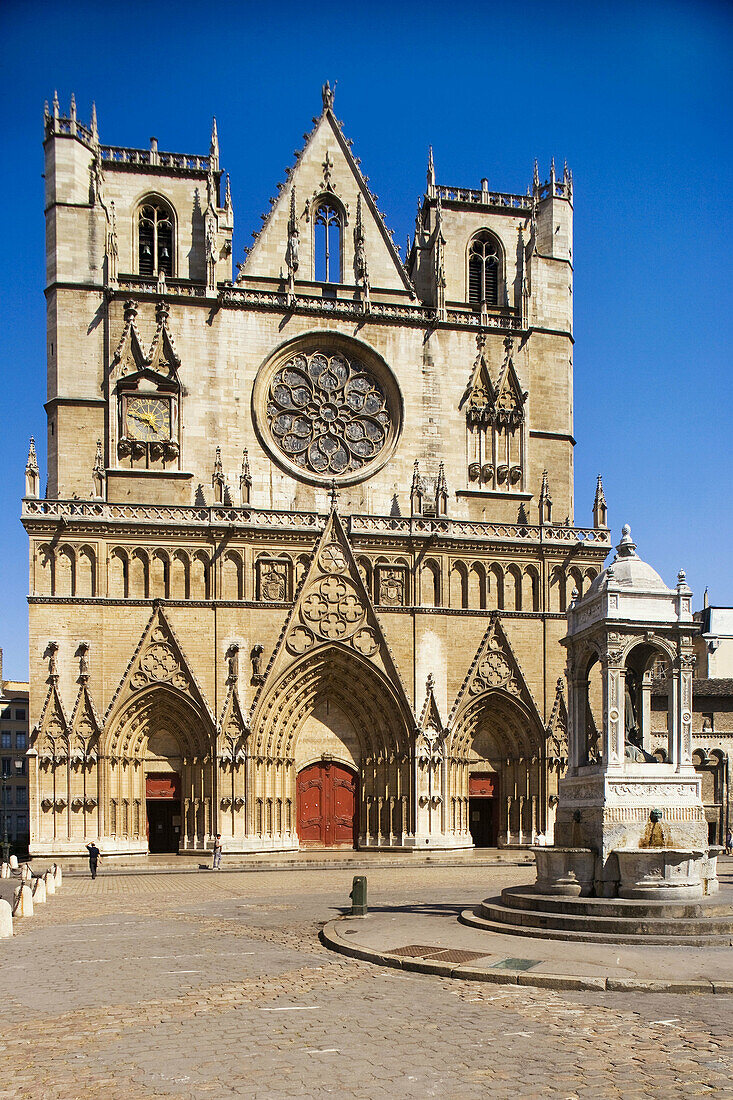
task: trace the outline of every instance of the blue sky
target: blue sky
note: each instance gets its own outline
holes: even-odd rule
[[[576,524],[590,524],[596,473],[603,472],[613,534],[629,521],[643,556],[671,583],[684,565],[699,607],[706,584],[713,604],[733,604],[731,462],[731,147],[733,6],[726,3],[478,3],[345,3],[317,8],[299,3],[143,3],[5,2],[0,5],[0,91],[4,107],[5,224],[0,238],[1,366],[5,398],[0,439],[0,638],[7,677],[27,676],[27,541],[18,517],[28,437],[34,433],[45,473],[45,348],[42,106],[57,87],[64,112],[74,90],[82,121],[96,100],[102,143],[145,147],[153,133],[165,151],[207,152],[212,114],[217,116],[223,165],[232,175],[237,261],[320,106],[320,83],[337,80],[336,108],[400,244],[413,229],[416,198],[424,189],[427,146],[433,144],[438,182],[477,188],[483,175],[496,190],[525,192],[536,156],[544,179],[553,154],[560,167],[567,157],[575,182],[575,346]]]

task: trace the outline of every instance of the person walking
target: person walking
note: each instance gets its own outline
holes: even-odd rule
[[[99,857],[101,853],[99,849],[93,841],[91,843],[86,845],[86,847],[89,853],[89,862],[91,875],[92,879],[95,879],[97,874],[97,865]]]
[[[729,856],[733,848],[733,834],[729,825],[726,831],[725,840],[725,854]]]
[[[217,833],[215,839],[213,853],[213,869],[217,870],[221,868],[222,844],[221,834]]]

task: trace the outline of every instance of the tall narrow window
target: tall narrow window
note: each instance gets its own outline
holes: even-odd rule
[[[500,260],[499,255],[499,247],[495,239],[487,231],[482,231],[472,239],[469,250],[469,303],[476,304],[498,305],[499,275]]]
[[[315,216],[315,282],[341,282],[341,215],[336,206],[327,201],[318,205]]]
[[[173,219],[170,209],[161,202],[146,202],[139,211],[138,239],[139,243],[139,274],[143,276],[156,276],[162,272],[167,276],[172,277],[174,273],[173,256]]]

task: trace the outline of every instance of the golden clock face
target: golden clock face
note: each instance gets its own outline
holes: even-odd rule
[[[167,440],[171,439],[171,417],[170,402],[166,399],[138,397],[127,398],[126,409],[126,433],[130,438],[143,441]]]

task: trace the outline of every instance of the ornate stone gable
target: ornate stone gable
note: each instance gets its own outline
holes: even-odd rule
[[[445,729],[434,694],[434,680],[431,674],[426,681],[426,693],[418,724],[419,729],[431,738],[436,738],[444,735]]]
[[[87,683],[82,683],[79,689],[70,721],[72,753],[84,759],[88,758],[92,750],[96,750],[101,730],[101,724]]]
[[[142,349],[136,324],[137,310],[133,302],[128,300],[125,304],[124,320],[125,324],[119,341],[113,356],[110,368],[110,377],[114,381],[141,373],[146,367],[146,358]]]
[[[249,732],[248,726],[242,711],[236,684],[231,683],[229,687],[222,711],[219,726],[219,756],[222,761],[233,765],[242,762],[245,757],[244,743]]]
[[[505,341],[506,354],[495,384],[492,380],[485,352],[486,338],[483,333],[477,337],[478,353],[467,390],[468,396],[466,413],[469,423],[484,426],[490,425],[500,428],[516,429],[524,420],[524,406],[529,393],[522,390],[513,361],[513,340],[509,336]]]
[[[69,723],[65,712],[56,681],[51,681],[38,722],[31,735],[31,746],[37,750],[41,765],[68,759],[69,747],[68,743]]]
[[[523,703],[540,725],[544,726],[539,711],[501,624],[499,614],[493,611],[490,621],[451,710],[448,725],[452,726],[459,711],[473,699],[482,694],[498,690],[506,693]]]
[[[149,369],[157,375],[161,375],[168,378],[176,377],[181,364],[181,360],[177,353],[168,324],[169,309],[165,302],[160,302],[156,310],[157,326],[146,362]]]
[[[201,713],[207,715],[213,726],[214,718],[173,630],[161,607],[156,607],[106,711],[105,724],[113,712],[122,710],[137,694],[154,687],[164,685],[188,698]]]
[[[311,556],[309,564],[296,594],[293,608],[287,619],[271,658],[263,681],[254,699],[250,717],[254,714],[260,701],[288,667],[308,655],[333,644],[370,661],[386,676],[402,699],[408,713],[412,712],[396,665],[370,597],[365,587],[341,520],[334,508],[327,521],[324,531]]]
[[[341,122],[334,116],[332,95],[324,95],[323,110],[312,131],[306,135],[304,147],[297,152],[294,165],[286,171],[286,182],[278,184],[278,194],[270,200],[271,206],[240,270],[239,282],[250,276],[291,278],[291,289],[296,280],[293,265],[293,243],[296,238],[300,240],[297,278],[307,279],[310,249],[306,249],[304,240],[306,231],[310,232],[316,207],[322,198],[332,196],[343,210],[344,279],[363,286],[367,261],[372,286],[408,292],[414,297],[414,289],[381,212],[353,153],[351,141],[343,135]],[[360,229],[355,242],[348,222],[356,215],[359,198],[361,202]]]
[[[569,752],[568,739],[568,715],[562,677],[557,680],[555,700],[547,727],[547,740],[546,744],[548,759],[562,765],[567,764]]]

